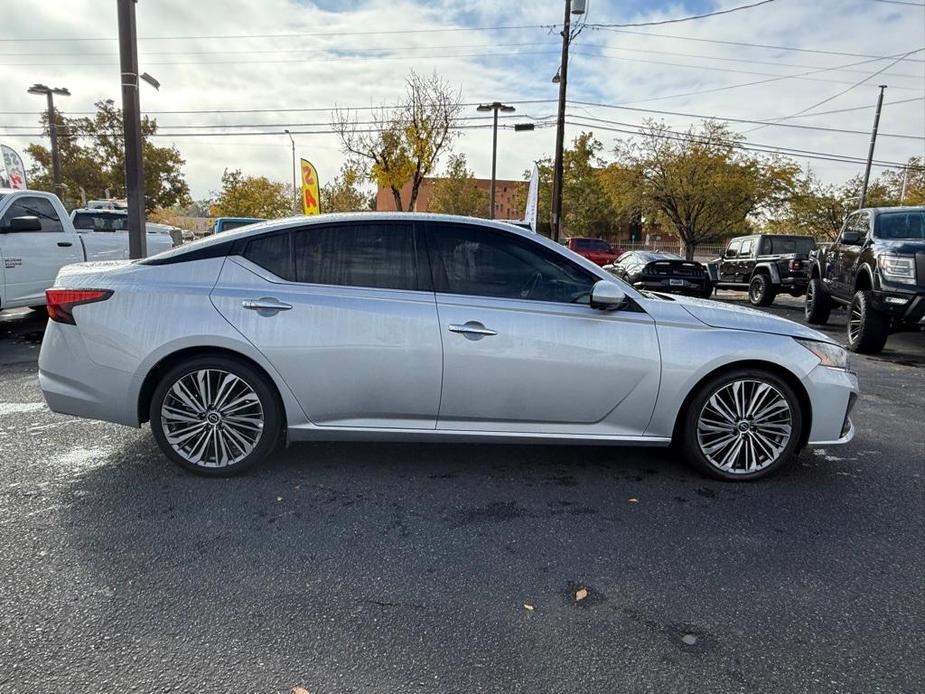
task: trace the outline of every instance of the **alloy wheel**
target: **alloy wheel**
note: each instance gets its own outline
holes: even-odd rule
[[[811,281],[807,286],[806,290],[805,301],[805,314],[807,317],[812,314],[815,300],[815,292]]]
[[[744,475],[758,472],[778,460],[790,440],[792,429],[792,413],[790,404],[779,390],[767,382],[754,379],[741,379],[722,385],[708,398],[701,411],[697,423],[697,438],[701,451],[708,462],[718,470],[732,475]]]
[[[182,375],[168,390],[162,404],[160,413],[165,436],[168,443],[179,456],[193,465],[213,468],[233,465],[248,456],[256,447],[263,433],[264,423],[264,411],[259,398],[253,387],[238,375],[219,369],[201,369]]]
[[[859,341],[863,324],[863,312],[859,301],[855,298],[852,302],[850,308],[850,312],[848,324],[848,332],[849,342],[853,345]]]

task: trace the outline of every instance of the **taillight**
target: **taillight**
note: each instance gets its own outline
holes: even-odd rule
[[[790,270],[793,271],[798,270],[802,268],[802,260],[798,260],[794,259],[796,260],[791,260],[790,265]]]
[[[110,290],[88,289],[65,289],[53,288],[46,290],[46,296],[47,308],[50,319],[60,323],[75,324],[72,311],[75,306],[107,300],[114,293]]]

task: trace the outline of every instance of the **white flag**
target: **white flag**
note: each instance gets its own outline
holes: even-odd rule
[[[523,221],[530,225],[531,230],[537,232],[538,198],[539,174],[537,165],[534,164],[529,184]]]

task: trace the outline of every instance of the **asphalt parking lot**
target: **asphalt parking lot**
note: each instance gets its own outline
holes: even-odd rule
[[[806,451],[785,474],[754,484],[719,483],[696,475],[670,451],[602,447],[372,444],[305,444],[291,447],[268,465],[235,480],[203,480],[177,469],[159,454],[149,432],[56,416],[44,408],[36,381],[36,358],[45,320],[26,310],[0,315],[0,692],[287,692],[299,686],[311,692],[913,692],[925,690],[925,505],[925,334],[894,336],[880,357],[853,357],[863,393],[854,417],[859,433],[848,447]],[[800,301],[783,297],[771,311],[799,320]],[[830,330],[841,339],[844,317],[834,313]],[[740,302],[744,295],[721,292],[719,298]]]

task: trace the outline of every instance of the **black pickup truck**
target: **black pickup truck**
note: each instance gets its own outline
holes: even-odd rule
[[[864,208],[849,215],[835,243],[814,252],[811,257],[810,279],[805,300],[806,321],[812,324],[825,324],[834,305],[848,307],[847,338],[848,347],[855,352],[874,354],[882,350],[890,333],[902,330],[920,330],[925,328],[925,207]]]
[[[721,257],[707,264],[708,271],[715,288],[748,291],[749,302],[757,306],[769,306],[779,292],[786,292],[797,298],[805,292],[808,280],[807,268],[810,251],[815,247],[815,242],[811,237],[801,236],[764,234],[731,238]]]

